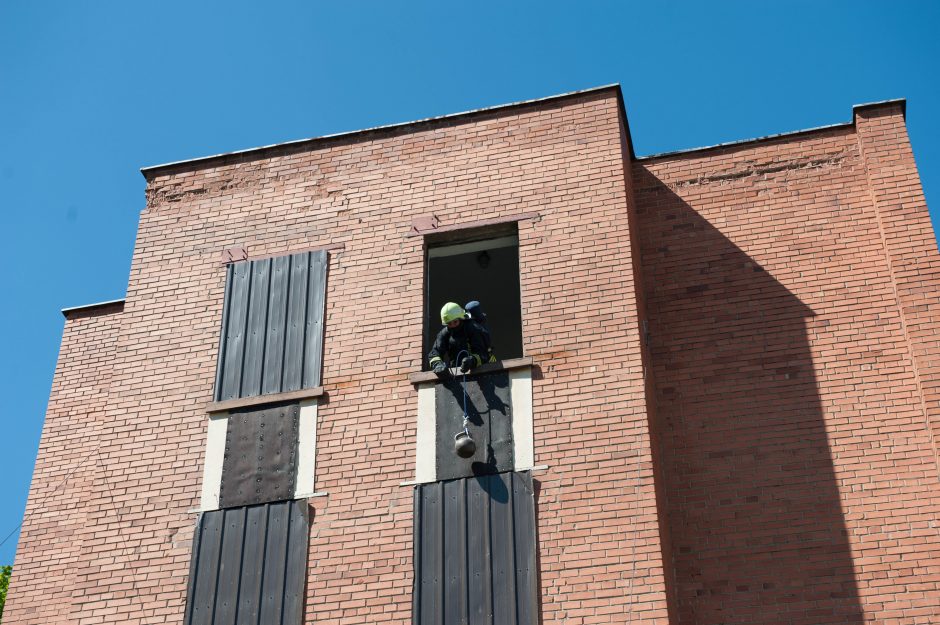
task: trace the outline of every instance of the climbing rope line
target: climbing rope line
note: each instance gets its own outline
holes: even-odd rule
[[[468,419],[467,401],[468,393],[467,395],[466,382],[467,372],[461,370],[462,375],[461,378],[461,383],[463,394],[463,427],[464,431],[469,438],[470,435],[468,429],[469,417]],[[461,354],[466,354],[467,357],[472,357],[467,350],[461,350],[457,355],[456,359],[458,363],[461,362]]]
[[[476,444],[469,431],[468,393],[467,390],[467,371],[461,371],[460,382],[462,391],[463,413],[462,429],[454,436],[454,449],[458,456],[465,459],[473,457],[476,451]],[[461,358],[473,358],[472,354],[466,350],[461,350],[457,355],[455,359],[457,363],[461,363]]]

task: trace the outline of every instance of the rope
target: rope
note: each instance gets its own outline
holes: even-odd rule
[[[467,398],[468,396],[466,388],[466,382],[467,372],[462,372],[461,383],[463,394],[463,422],[462,424],[464,433],[470,438],[470,434],[468,428],[469,420],[467,406]],[[456,360],[458,364],[461,362],[461,354],[466,354],[467,357],[472,357],[467,350],[462,350],[456,355]]]

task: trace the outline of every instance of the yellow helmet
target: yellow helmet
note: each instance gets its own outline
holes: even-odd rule
[[[448,302],[441,308],[441,318],[442,324],[446,325],[450,322],[459,319],[464,319],[468,318],[468,315],[462,307],[457,304],[452,302]]]

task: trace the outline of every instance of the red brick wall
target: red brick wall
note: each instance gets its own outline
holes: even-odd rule
[[[902,104],[888,106],[859,108],[856,117],[860,153],[864,160],[871,196],[877,215],[897,304],[900,310],[910,354],[918,380],[922,409],[931,429],[935,454],[940,443],[940,299],[940,257],[937,253],[937,241],[930,220],[904,122]]]
[[[937,468],[920,388],[935,342],[920,333],[920,376],[912,361],[911,327],[925,322],[931,311],[920,303],[940,293],[935,273],[917,271],[936,267],[937,255],[899,109],[872,114],[877,122],[783,139],[636,162],[634,176],[652,339],[652,362],[658,407],[655,427],[662,447],[666,521],[673,565],[668,580],[682,623],[936,623],[940,617],[940,539],[935,525],[940,511]],[[906,267],[913,320],[906,322],[895,296],[900,288],[892,274],[900,261]],[[873,196],[895,200],[889,207],[873,203]]]
[[[519,225],[525,353],[538,362],[541,376],[534,383],[536,461],[550,468],[537,473],[542,605],[544,623],[621,623],[628,612],[635,623],[664,621],[665,599],[640,355],[632,251],[626,228],[627,202],[616,92],[609,91],[417,127],[282,149],[259,159],[237,157],[226,163],[162,173],[149,182],[147,208],[142,214],[116,352],[102,449],[110,481],[98,480],[84,494],[91,509],[79,573],[80,623],[179,622],[183,609],[189,550],[198,499],[206,423],[205,404],[211,399],[225,271],[218,263],[222,249],[244,244],[252,257],[293,252],[324,244],[345,244],[343,251],[330,255],[323,385],[328,395],[320,407],[316,488],[329,496],[312,499],[307,621],[337,623],[411,623],[412,489],[399,484],[413,477],[417,394],[406,376],[420,369],[422,357],[423,240],[407,236],[412,218],[435,213],[443,226],[528,212],[541,214]]]
[[[72,612],[78,590],[74,572],[81,564],[83,556],[82,530],[88,523],[89,508],[87,496],[94,482],[100,475],[102,458],[99,454],[100,435],[112,372],[111,364],[115,354],[115,341],[120,325],[120,304],[91,311],[71,314],[65,324],[59,356],[14,565],[14,572],[3,615],[4,622],[43,625],[74,623]]]

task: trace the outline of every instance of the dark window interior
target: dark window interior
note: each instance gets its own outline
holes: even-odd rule
[[[479,300],[487,316],[487,326],[491,333],[494,353],[499,360],[523,356],[518,244],[518,236],[515,223],[497,229],[452,233],[445,238],[427,237],[426,264],[425,346],[422,360],[424,368],[428,366],[426,355],[441,328],[440,309],[447,302],[455,302],[462,306],[473,300]]]

